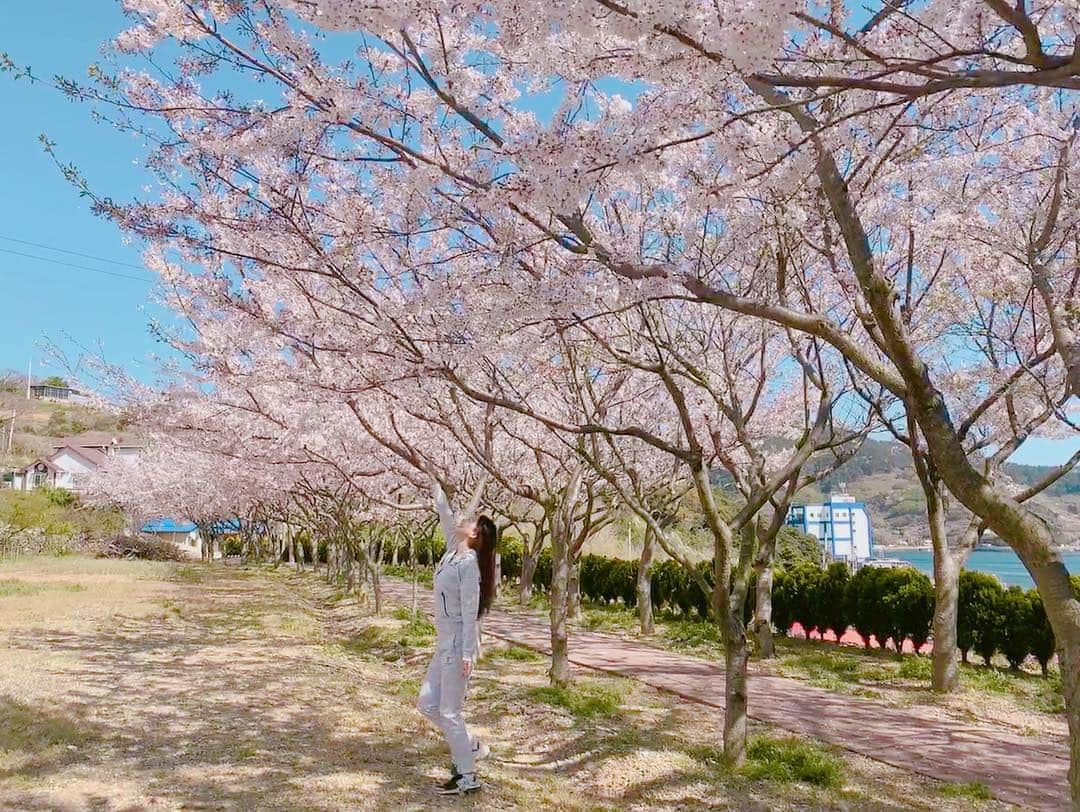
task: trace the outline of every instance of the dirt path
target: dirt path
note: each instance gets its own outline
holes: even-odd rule
[[[890,708],[871,700],[840,695],[782,677],[753,676],[750,686],[749,708],[751,717],[852,751],[913,773],[955,782],[982,782],[991,788],[996,797],[1027,809],[1068,810],[1068,755],[1065,743],[1021,737],[995,727],[967,725],[942,719],[922,710]],[[722,667],[716,663],[595,632],[573,632],[570,645],[570,661],[577,665],[636,679],[651,686],[718,709],[724,708],[724,680]],[[536,615],[493,612],[484,622],[484,634],[550,653],[550,633],[546,619]],[[387,579],[386,590],[392,601],[406,603],[410,598],[411,586],[399,580]]]

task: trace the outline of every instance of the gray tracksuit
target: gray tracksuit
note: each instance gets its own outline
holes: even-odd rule
[[[475,552],[471,550],[459,554],[455,548],[460,541],[450,508],[439,488],[436,492],[436,503],[443,532],[447,540],[447,551],[438,565],[434,581],[434,611],[437,634],[436,650],[419,694],[418,709],[442,729],[450,747],[452,760],[459,773],[475,773],[474,751],[463,718],[463,707],[467,685],[462,669],[464,659],[475,664],[477,653],[477,618],[480,596],[480,573]]]

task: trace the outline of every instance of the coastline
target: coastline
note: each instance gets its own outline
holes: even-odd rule
[[[923,552],[932,553],[934,548],[930,545],[886,545],[874,544],[875,557],[885,557],[889,554],[907,552]],[[985,552],[1009,552],[1013,549],[1006,545],[981,544],[974,549]],[[1080,553],[1080,543],[1070,546],[1058,546],[1054,550],[1059,553]]]

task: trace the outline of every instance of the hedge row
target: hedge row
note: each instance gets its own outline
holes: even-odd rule
[[[929,637],[934,605],[934,587],[925,575],[909,567],[892,569],[865,567],[852,576],[845,563],[835,563],[825,569],[807,563],[775,574],[773,593],[773,620],[778,629],[788,629],[794,623],[799,623],[808,635],[832,630],[839,638],[852,625],[868,647],[871,635],[882,645],[891,639],[898,652],[908,638],[918,651]]]
[[[868,647],[872,636],[883,646],[889,640],[899,652],[908,639],[918,651],[929,641],[934,607],[934,589],[929,577],[912,568],[864,567],[852,576],[845,563],[835,563],[824,569],[805,562],[775,572],[772,597],[774,625],[784,633],[796,622],[809,634],[831,631],[839,637],[852,626]],[[1045,670],[1056,648],[1039,593],[1014,586],[1007,589],[992,575],[964,570],[960,575],[958,603],[958,644],[965,662],[972,650],[988,663],[1000,652],[1015,669],[1031,654]],[[620,603],[629,608],[636,606],[638,561],[587,555],[581,558],[579,574],[582,597],[601,604]],[[676,561],[666,560],[650,567],[650,588],[654,607],[707,619],[712,598],[695,577]],[[499,546],[503,578],[514,581],[522,575],[523,547],[518,540],[501,539]],[[417,563],[429,567],[443,555],[445,544],[440,537],[416,542]],[[552,567],[550,549],[544,549],[538,560],[532,583],[536,592],[550,591]],[[713,581],[711,561],[700,562],[696,568],[710,589]],[[1080,575],[1072,577],[1076,593],[1080,596]],[[748,620],[754,599],[750,594],[745,614]],[[407,561],[407,549],[399,549],[399,562]],[[387,561],[391,560],[392,550],[383,550]]]
[[[911,568],[885,569],[866,566],[852,577],[844,564],[837,563],[825,570],[808,564],[775,574],[773,597],[773,622],[782,630],[798,622],[807,633],[831,631],[838,636],[853,626],[867,646],[872,635],[882,644],[891,639],[895,648],[900,651],[905,639],[910,639],[917,651],[928,641],[934,609],[934,590],[928,577]],[[972,650],[988,664],[998,652],[1016,669],[1031,655],[1038,661],[1044,673],[1055,650],[1054,636],[1037,590],[1003,586],[992,574],[964,570],[959,576],[957,629],[958,646],[966,663]],[[1080,596],[1080,575],[1072,577],[1075,592]]]

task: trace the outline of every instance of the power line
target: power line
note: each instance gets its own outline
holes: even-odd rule
[[[138,281],[145,283],[151,284],[155,281],[144,276],[138,276],[100,269],[66,262],[46,257],[39,256],[15,250],[0,247],[0,252],[6,253],[39,261],[47,262],[57,265],[110,276]]]
[[[80,252],[26,240],[12,237],[4,235],[0,235],[0,239],[21,244],[80,257],[110,264],[132,268],[138,270],[146,270],[143,266],[112,259],[100,257]]]

